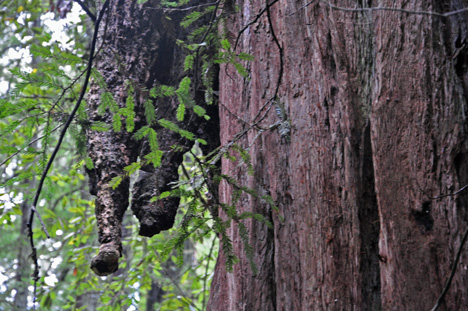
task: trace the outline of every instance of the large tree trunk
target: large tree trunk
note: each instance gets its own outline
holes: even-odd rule
[[[249,149],[254,169],[253,177],[246,174],[247,169],[224,158],[222,165],[223,173],[231,175],[241,185],[272,196],[279,208],[278,213],[264,201],[245,195],[237,206],[239,212],[250,211],[262,214],[274,224],[273,229],[255,220],[243,221],[248,230],[257,272],[250,267],[237,224],[233,224],[228,231],[240,260],[231,274],[226,271],[226,258],[221,252],[212,285],[209,310],[430,310],[440,294],[451,268],[464,231],[468,225],[466,195],[461,194],[432,199],[439,195],[452,193],[468,183],[466,112],[467,81],[466,66],[467,12],[446,17],[390,11],[344,11],[328,6],[325,1],[302,2],[283,0],[277,2],[242,33],[237,51],[252,53],[256,60],[247,64],[251,79],[243,79],[230,64],[220,69],[220,101],[221,143],[226,144],[265,114],[265,118],[236,143]],[[420,1],[361,1],[368,6],[402,8],[407,10],[447,12],[467,7],[468,1]],[[223,29],[231,39],[265,7],[267,1],[238,1],[234,4],[240,8],[228,18]],[[463,271],[468,259],[462,255],[460,266],[443,305],[444,310],[468,310],[466,291],[468,275]],[[220,200],[230,205],[233,187],[224,181],[220,187]],[[361,8],[355,1],[340,0],[332,3],[347,8]],[[282,72],[278,100],[274,100],[276,83]],[[282,124],[257,135],[261,131],[278,122]],[[282,48],[282,66],[280,50],[275,42],[275,35]],[[290,121],[290,133],[283,127]]]
[[[200,80],[199,74],[184,71],[184,61],[188,51],[175,43],[177,39],[185,40],[189,32],[179,25],[185,13],[177,10],[170,14],[164,12],[158,1],[149,1],[144,4],[139,4],[135,1],[111,0],[101,30],[101,47],[96,57],[96,69],[103,78],[94,78],[88,99],[88,112],[91,123],[103,122],[114,127],[114,131],[99,131],[87,130],[88,154],[93,163],[93,168],[89,170],[90,182],[90,192],[96,196],[96,214],[99,231],[99,241],[101,245],[99,253],[91,262],[92,269],[99,275],[106,275],[117,271],[119,257],[122,256],[121,239],[122,218],[129,203],[129,179],[124,168],[139,159],[142,164],[132,190],[132,210],[140,222],[140,235],[151,236],[172,227],[179,203],[179,197],[172,196],[154,201],[150,200],[171,188],[171,183],[179,180],[178,168],[183,155],[191,146],[191,142],[183,138],[177,133],[162,126],[156,120],[164,119],[179,125],[182,129],[194,132],[208,140],[205,129],[208,123],[187,108],[184,124],[176,121],[176,111],[178,103],[176,96],[151,96],[149,90],[154,87],[169,86],[176,89],[184,76],[189,75],[193,81]],[[146,126],[157,132],[157,139],[136,138],[135,132]],[[203,105],[203,87],[194,82],[192,94],[197,104]],[[102,109],[105,91],[109,93],[117,108]],[[115,127],[115,118],[121,109],[127,109],[126,116],[121,118],[122,128]],[[111,180],[120,176],[124,178],[115,190],[111,186]],[[154,112],[155,118],[152,122],[148,120],[148,101]],[[211,113],[216,113],[211,120],[217,120],[217,110],[210,109]],[[161,165],[153,164],[159,156]],[[129,119],[133,119],[134,126],[127,124]],[[146,156],[153,154],[150,161]],[[195,59],[195,66],[199,65]]]

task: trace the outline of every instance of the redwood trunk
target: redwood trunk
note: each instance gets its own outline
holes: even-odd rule
[[[258,272],[254,273],[245,254],[237,225],[233,224],[228,231],[240,260],[231,274],[226,271],[224,254],[220,254],[212,286],[209,310],[430,310],[443,289],[463,233],[468,225],[465,194],[432,199],[439,195],[452,193],[468,183],[466,112],[467,81],[466,66],[467,12],[445,17],[390,11],[348,12],[330,8],[324,1],[303,2],[280,0],[270,8],[271,26],[266,12],[241,35],[237,51],[254,54],[255,60],[246,64],[250,79],[243,79],[232,65],[222,66],[220,73],[220,104],[221,144],[225,144],[258,120],[257,113],[267,116],[237,142],[250,152],[255,173],[250,177],[245,168],[225,158],[222,164],[222,172],[233,177],[243,186],[254,188],[258,193],[271,195],[279,207],[278,213],[265,202],[246,195],[239,200],[238,210],[260,213],[275,225],[272,230],[259,221],[245,220]],[[369,6],[392,7],[415,11],[454,11],[468,6],[468,1],[447,1],[443,6],[437,1],[362,1]],[[442,310],[468,310],[466,265],[468,258],[463,256]],[[266,1],[238,1],[234,4],[240,8],[226,21],[227,37],[231,39],[265,7]],[[276,126],[258,135],[260,131],[285,119],[278,111],[283,106],[291,129],[289,134]],[[233,189],[227,182],[220,185],[220,201],[230,203]],[[341,1],[332,3],[347,8],[361,8],[355,1]],[[281,72],[283,73],[277,101],[269,100],[275,97],[275,87]],[[284,64],[281,69],[280,51],[274,40],[274,33],[282,47]]]

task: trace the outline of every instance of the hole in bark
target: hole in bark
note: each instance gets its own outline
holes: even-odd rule
[[[423,226],[426,231],[430,231],[433,227],[434,221],[431,214],[431,206],[432,202],[430,201],[426,201],[422,203],[421,211],[417,211],[413,210],[412,212],[414,219],[418,225]]]

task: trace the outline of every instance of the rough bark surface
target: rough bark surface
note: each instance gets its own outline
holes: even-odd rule
[[[464,230],[468,226],[465,195],[430,198],[456,191],[467,183],[466,105],[467,87],[466,57],[467,13],[445,17],[386,11],[347,12],[330,8],[325,1],[304,1],[280,0],[270,7],[271,25],[266,11],[242,33],[237,51],[252,53],[256,60],[245,64],[250,73],[248,80],[240,77],[232,65],[222,66],[220,73],[220,108],[221,144],[225,144],[259,120],[258,114],[267,116],[236,143],[249,150],[254,170],[252,177],[237,163],[223,159],[222,171],[236,179],[240,185],[254,188],[258,193],[272,195],[279,208],[279,213],[261,200],[246,196],[239,199],[238,210],[260,213],[275,225],[272,229],[257,221],[245,221],[258,270],[255,275],[250,267],[237,226],[233,224],[227,231],[241,260],[232,273],[226,272],[224,254],[219,254],[208,310],[430,310],[441,292],[451,267]],[[466,1],[446,1],[445,6],[436,1],[341,1],[332,4],[348,8],[359,8],[363,6],[404,8],[408,10],[447,12],[468,6]],[[232,39],[266,7],[266,1],[238,1],[234,4],[240,9],[228,17],[223,30]],[[458,272],[441,310],[468,310],[466,291],[468,275]],[[282,120],[275,106],[283,106],[290,124],[290,137],[276,127],[259,135],[260,131]],[[227,182],[220,185],[220,201],[230,204],[233,188]],[[283,72],[278,101],[272,101],[279,73]],[[272,29],[283,49],[284,64],[282,68]],[[468,264],[466,256],[462,256],[459,271]]]
[[[92,260],[91,267],[99,275],[106,275],[117,271],[119,258],[122,254],[121,243],[121,228],[122,218],[129,203],[129,178],[125,178],[115,190],[109,184],[112,178],[126,174],[123,168],[139,159],[145,161],[144,156],[150,152],[149,143],[145,140],[135,140],[134,132],[145,125],[144,102],[149,98],[148,90],[154,86],[163,85],[177,87],[185,73],[183,64],[186,52],[175,43],[177,39],[183,39],[187,34],[179,25],[182,16],[181,12],[169,15],[173,21],[169,21],[158,6],[159,1],[149,1],[140,6],[136,1],[115,0],[110,2],[101,32],[102,47],[96,58],[96,68],[105,80],[105,87],[96,82],[92,84],[88,100],[88,112],[90,121],[112,124],[113,115],[108,110],[104,113],[100,112],[101,94],[106,91],[110,92],[120,108],[125,107],[128,96],[134,96],[135,130],[129,133],[125,128],[125,119],[120,132],[110,131],[100,132],[88,130],[87,134],[88,154],[94,164],[94,168],[89,171],[90,181],[90,192],[96,196],[96,214],[98,223],[100,248],[99,254]],[[178,169],[183,155],[192,144],[178,134],[155,123],[150,125],[157,132],[159,149],[162,153],[161,164],[157,169],[150,163],[143,165],[133,186],[132,201],[132,210],[140,222],[140,235],[151,236],[172,227],[179,202],[179,197],[168,197],[150,203],[151,198],[171,189],[170,183],[179,180]],[[158,97],[153,103],[157,119],[164,119],[177,123],[175,116],[178,103],[175,98]],[[182,128],[191,131],[197,130],[198,137],[204,137],[203,129],[210,125],[198,126],[203,119],[188,112],[188,123],[178,125]],[[196,91],[197,104],[203,105],[199,98],[200,90]],[[134,94],[129,94],[130,84],[134,90]]]

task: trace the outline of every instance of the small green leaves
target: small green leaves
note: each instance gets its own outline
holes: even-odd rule
[[[221,47],[226,50],[229,51],[231,49],[231,45],[229,41],[227,40],[229,39],[225,39],[221,40]]]
[[[139,162],[135,162],[125,167],[124,170],[126,172],[130,175],[133,174],[138,171],[141,167],[141,163]]]
[[[185,110],[185,105],[182,101],[178,106],[176,113],[177,120],[181,122],[182,121],[184,120]]]
[[[203,16],[203,13],[196,11],[193,12],[184,17],[183,21],[180,23],[182,27],[186,28],[191,25],[191,24],[197,20],[202,16]]]
[[[109,186],[114,190],[120,185],[123,179],[123,176],[115,176],[117,177],[113,177],[109,183]]]
[[[156,113],[155,108],[153,104],[152,100],[148,99],[144,102],[144,108],[146,121],[148,125],[151,125],[156,119]]]
[[[106,112],[108,110],[113,113],[117,113],[118,111],[119,106],[118,105],[115,101],[112,94],[109,92],[103,92],[101,95],[101,102],[99,106],[98,107],[98,113],[103,116]]]
[[[154,167],[158,167],[161,165],[161,161],[163,153],[161,150],[156,150],[158,151],[154,151],[144,156],[144,159],[148,161],[149,163],[153,164]]]
[[[114,114],[113,116],[113,120],[112,125],[114,132],[120,132],[121,130],[121,118],[119,114]]]
[[[254,61],[254,56],[250,54],[246,53],[239,53],[237,56],[239,59],[247,61]]]
[[[148,141],[150,146],[150,149],[154,152],[159,150],[158,140],[157,138],[157,134],[155,130],[151,128],[149,128],[147,134]]]
[[[186,56],[184,63],[184,71],[187,71],[193,68],[194,61],[194,57],[193,54],[190,54]]]
[[[110,126],[106,123],[98,121],[94,122],[93,122],[91,126],[91,129],[98,132],[104,132],[110,130]]]
[[[202,107],[198,105],[194,105],[193,109],[196,114],[201,117],[205,116],[206,114],[206,110]]]
[[[193,141],[194,139],[195,141],[195,135],[192,133],[186,130],[184,130],[180,128],[174,123],[168,120],[162,119],[161,119],[158,121],[161,126],[162,126],[177,133],[183,137]]]
[[[219,64],[223,63],[232,64],[243,78],[249,78],[249,72],[240,61],[253,61],[254,57],[250,54],[246,53],[241,53],[237,54],[233,51],[230,43],[226,38],[221,41],[221,46],[224,51],[218,51],[217,57],[213,62]]]

